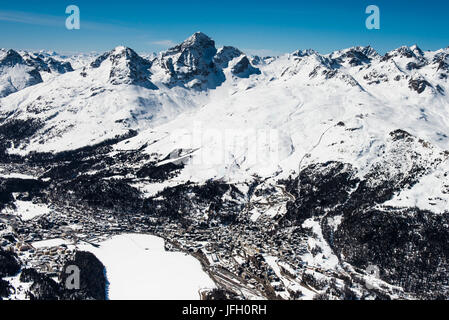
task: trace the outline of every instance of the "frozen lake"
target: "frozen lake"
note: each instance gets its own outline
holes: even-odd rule
[[[215,284],[203,270],[200,263],[194,258],[183,253],[175,252],[165,252],[164,247],[164,240],[155,236],[135,234],[126,234],[113,237],[101,243],[99,249],[87,244],[80,246],[80,250],[92,252],[105,265],[109,286],[108,296],[110,300],[196,300],[200,300],[199,289],[215,288]]]

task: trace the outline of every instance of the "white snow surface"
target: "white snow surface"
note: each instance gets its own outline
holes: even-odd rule
[[[200,300],[200,290],[216,288],[215,284],[203,270],[200,263],[192,257],[180,252],[168,252],[164,250],[164,240],[155,236],[136,234],[122,234],[100,243],[99,249],[87,244],[81,245],[79,249],[91,252],[105,265],[107,278],[109,282],[108,293],[108,299],[114,300]]]

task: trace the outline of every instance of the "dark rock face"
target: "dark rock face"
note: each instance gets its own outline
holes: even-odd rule
[[[12,50],[8,50],[2,60],[0,60],[0,68],[3,67],[13,67],[19,64],[24,64],[24,61],[20,55],[16,51]]]
[[[211,38],[200,32],[196,33],[179,45],[170,49],[163,54],[164,57],[179,55],[179,56],[173,64],[180,67],[185,67],[189,68],[193,71],[197,70],[200,71],[207,71],[207,68],[212,61],[217,51],[215,47],[215,42]]]
[[[437,70],[442,72],[445,71],[449,71],[449,63],[447,62],[448,60],[449,55],[447,54],[443,54],[445,55],[439,55],[435,57],[433,63],[437,65],[438,65]]]
[[[223,72],[214,61],[214,57],[217,52],[214,41],[206,35],[200,32],[197,32],[181,44],[163,53],[159,62],[162,68],[165,69],[170,76],[169,86],[185,85],[192,81],[196,82],[188,85],[197,89],[215,88],[223,83],[225,79]]]
[[[413,51],[409,48],[405,46],[402,47],[387,53],[386,54],[383,58],[384,61],[388,60],[392,58],[397,57],[414,58],[418,58]]]
[[[4,250],[0,248],[0,278],[4,277],[8,277],[16,275],[20,270],[20,262],[16,254]]]
[[[311,49],[308,49],[304,50],[298,50],[292,53],[293,56],[300,57],[305,57],[313,55],[318,53],[315,50]]]
[[[50,57],[44,57],[44,61],[46,62],[50,69],[52,73],[53,72],[57,73],[62,74],[69,72],[73,72],[74,70],[70,62],[61,62],[54,59]]]
[[[32,54],[26,53],[22,56],[24,60],[28,66],[36,68],[40,72],[54,73],[61,74],[74,71],[70,63],[68,62],[62,62],[54,59],[54,58],[40,54]]]
[[[64,300],[106,300],[106,290],[107,282],[105,274],[105,267],[92,253],[86,252],[77,252],[75,255],[74,260],[66,263],[64,269],[65,271],[70,266],[77,266],[80,271],[80,290],[74,290],[64,289]],[[64,285],[68,279],[68,274],[64,272],[61,275],[61,284]]]
[[[261,72],[259,69],[252,66],[249,60],[245,55],[232,69],[232,73],[238,77],[247,78],[251,75],[256,74],[261,74]]]
[[[215,63],[219,65],[219,66],[223,68],[227,68],[229,63],[229,62],[238,57],[243,56],[241,55],[245,54],[238,49],[234,47],[228,46],[224,46],[223,48],[218,51],[214,58]]]
[[[223,70],[229,67],[229,63],[236,58],[243,56],[232,69],[232,73],[236,76],[246,78],[254,74],[260,74],[260,70],[252,66],[248,58],[237,48],[226,46],[217,51],[214,41],[204,34],[199,32],[193,35],[181,44],[163,53],[159,62],[160,66],[170,75],[169,86],[188,86],[199,90],[208,89],[213,89],[219,86],[226,80]]]
[[[358,48],[353,48],[349,50],[333,60],[333,65],[337,64],[340,65],[344,62],[348,62],[352,66],[359,66],[371,63],[372,57],[377,55],[376,51],[370,47],[356,47]]]
[[[5,97],[13,93],[23,89],[27,87],[35,85],[39,83],[43,82],[40,74],[37,68],[28,66],[20,54],[13,50],[9,50],[4,52],[4,56],[0,61],[0,74],[4,74],[9,75],[9,79],[7,83],[0,83],[0,98]],[[18,73],[15,71],[11,71],[11,69],[16,67],[22,70]]]

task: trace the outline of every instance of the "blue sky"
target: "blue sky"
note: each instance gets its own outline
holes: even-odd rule
[[[0,0],[0,47],[20,49],[47,49],[62,52],[102,52],[119,45],[126,45],[140,52],[157,52],[164,50],[172,44],[180,42],[196,31],[201,31],[212,37],[219,45],[233,45],[249,53],[270,54],[289,52],[299,49],[313,48],[323,53],[357,45],[371,45],[381,53],[405,45],[418,44],[423,50],[432,50],[449,46],[449,0],[408,0],[404,1],[382,0],[336,0],[306,1],[270,0],[182,1],[129,0],[125,1],[83,0],[59,0],[49,1],[41,0],[13,1]],[[79,6],[81,13],[81,29],[69,31],[65,27],[65,8],[71,4]],[[379,6],[381,13],[381,30],[366,30],[366,7],[371,4]]]

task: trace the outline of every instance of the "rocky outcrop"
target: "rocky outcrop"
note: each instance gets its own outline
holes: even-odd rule
[[[261,72],[258,68],[253,67],[248,58],[249,57],[243,56],[232,68],[232,72],[235,76],[243,78],[247,78],[252,75],[257,74],[257,75],[262,73]]]
[[[245,54],[238,49],[234,47],[228,46],[224,46],[223,48],[219,49],[217,53],[214,58],[214,62],[222,68],[226,68],[229,66],[229,62],[239,57]]]
[[[29,53],[25,52],[22,56],[24,60],[28,66],[36,68],[40,72],[53,73],[58,74],[62,74],[74,71],[70,63],[71,62],[65,62],[59,61],[51,57],[46,55]]]
[[[432,85],[426,80],[422,78],[418,78],[416,79],[411,79],[409,82],[409,88],[414,91],[415,91],[419,94],[423,93],[428,87],[432,87]]]
[[[182,43],[162,53],[158,60],[159,65],[169,75],[169,79],[166,84],[170,86],[175,86],[179,85],[197,89],[211,89],[215,88],[223,83],[225,79],[223,72],[213,60],[217,52],[214,41],[206,35],[200,32],[197,32]]]
[[[109,82],[114,85],[136,85],[151,89],[158,89],[151,81],[151,71],[150,73],[151,62],[141,57],[134,51],[132,49],[120,46],[109,52],[104,54],[91,63],[91,68],[100,68],[106,61],[110,62],[109,78]]]
[[[359,66],[371,63],[373,59],[379,56],[375,50],[369,46],[367,47],[356,47],[334,53],[330,57],[333,61],[333,65],[341,65],[346,63],[353,67]]]

